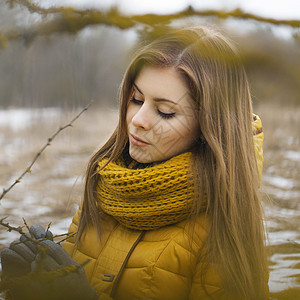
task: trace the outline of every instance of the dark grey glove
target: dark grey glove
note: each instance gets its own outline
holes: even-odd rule
[[[89,299],[97,299],[97,295],[95,291],[89,284],[83,268],[75,261],[70,257],[62,247],[51,240],[45,240],[40,242],[38,248],[33,241],[18,242],[26,240],[27,236],[21,236],[20,240],[12,242],[8,249],[3,249],[1,253],[1,259],[3,272],[2,279],[11,299],[18,300],[24,299],[36,300],[44,299],[42,300]],[[41,225],[34,225],[29,228],[35,239],[41,239],[46,237],[52,239],[52,232],[46,231]],[[77,272],[58,272],[60,268],[78,266]]]
[[[47,290],[47,298],[42,299],[59,299],[63,300],[68,299],[87,299],[97,299],[98,297],[93,287],[91,287],[86,276],[84,269],[74,260],[67,253],[61,246],[50,240],[40,242],[40,244],[46,251],[46,255],[41,252],[39,252],[32,264],[32,272],[38,272],[42,271],[41,276],[46,275],[49,279],[39,283],[43,296]],[[77,267],[72,271],[68,271],[70,267]]]
[[[11,243],[9,248],[6,248],[1,251],[2,275],[10,277],[17,277],[25,275],[31,271],[31,264],[35,257],[38,252],[35,244],[31,241],[26,241],[27,236],[31,237],[30,233],[25,234],[27,235],[22,235],[19,240],[17,240]],[[38,239],[48,238],[52,239],[53,235],[51,231],[46,232],[44,228],[40,225],[34,225],[30,227],[30,231],[35,239],[40,240]],[[19,241],[25,241],[22,243]]]
[[[53,236],[50,230],[46,232],[44,228],[40,225],[34,225],[29,228],[31,233],[27,233],[21,236],[20,239],[15,241],[11,243],[9,248],[6,248],[1,251],[2,275],[1,277],[3,285],[7,292],[8,296],[12,299],[35,299],[32,295],[31,285],[27,283],[29,279],[28,276],[31,272],[31,264],[34,260],[38,252],[38,250],[35,243],[26,239],[29,237],[33,238],[37,240],[45,238],[50,238],[51,240]]]

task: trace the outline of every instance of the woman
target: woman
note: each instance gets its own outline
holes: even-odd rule
[[[120,109],[119,124],[108,142],[91,158],[87,170],[84,195],[84,199],[72,221],[69,233],[78,233],[64,243],[63,247],[73,260],[69,259],[60,247],[48,240],[49,255],[56,260],[83,263],[89,260],[84,269],[89,283],[94,289],[87,288],[90,298],[111,299],[266,299],[268,293],[262,212],[258,191],[262,168],[262,145],[263,135],[259,118],[252,114],[251,98],[245,72],[232,45],[222,35],[204,27],[191,27],[169,33],[139,50],[125,73],[120,91]]]

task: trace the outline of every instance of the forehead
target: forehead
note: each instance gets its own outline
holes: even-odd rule
[[[135,84],[147,99],[147,97],[154,99],[155,98],[162,98],[166,99],[179,103],[185,99],[185,102],[190,96],[189,91],[185,82],[183,79],[181,74],[173,68],[150,66],[145,66],[140,72],[136,78]]]

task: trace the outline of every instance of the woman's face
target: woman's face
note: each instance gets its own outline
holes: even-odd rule
[[[135,160],[141,163],[157,162],[166,160],[174,156],[190,150],[198,137],[198,128],[196,116],[196,108],[185,83],[178,72],[172,68],[163,68],[150,66],[146,66],[141,71],[137,77],[133,85],[133,93],[129,103],[126,117],[129,140],[129,154]]]

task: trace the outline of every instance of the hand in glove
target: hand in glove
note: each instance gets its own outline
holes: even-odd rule
[[[84,271],[82,267],[68,255],[62,247],[50,240],[45,240],[40,242],[40,248],[32,241],[18,242],[26,240],[26,236],[21,236],[20,240],[12,243],[8,249],[3,249],[1,253],[1,257],[3,273],[5,284],[9,291],[9,295],[14,299],[64,299],[96,299],[97,296],[94,290],[89,284]],[[49,231],[45,232],[44,228],[39,225],[34,225],[29,228],[35,239],[52,238],[52,233]],[[77,269],[67,273],[66,267],[72,267]],[[65,268],[62,272],[57,270]]]
[[[27,274],[31,271],[31,264],[35,258],[38,251],[35,244],[31,241],[25,241],[32,234],[35,239],[40,240],[38,239],[48,238],[52,239],[53,236],[50,230],[46,232],[44,228],[40,225],[34,225],[30,227],[30,233],[25,234],[27,235],[22,235],[19,240],[17,240],[11,243],[9,248],[6,248],[1,251],[1,255],[2,271],[3,275],[9,277],[18,277],[23,276]],[[25,242],[19,243],[24,240]]]
[[[42,267],[42,271],[41,276],[46,275],[48,278],[39,282],[41,294],[45,295],[47,292],[47,298],[42,299],[59,299],[63,300],[68,299],[97,299],[98,297],[94,289],[90,285],[83,268],[74,260],[69,255],[61,246],[50,240],[40,241],[40,245],[47,251],[45,253],[41,252],[38,254],[32,264],[32,268],[33,272],[40,272]]]

